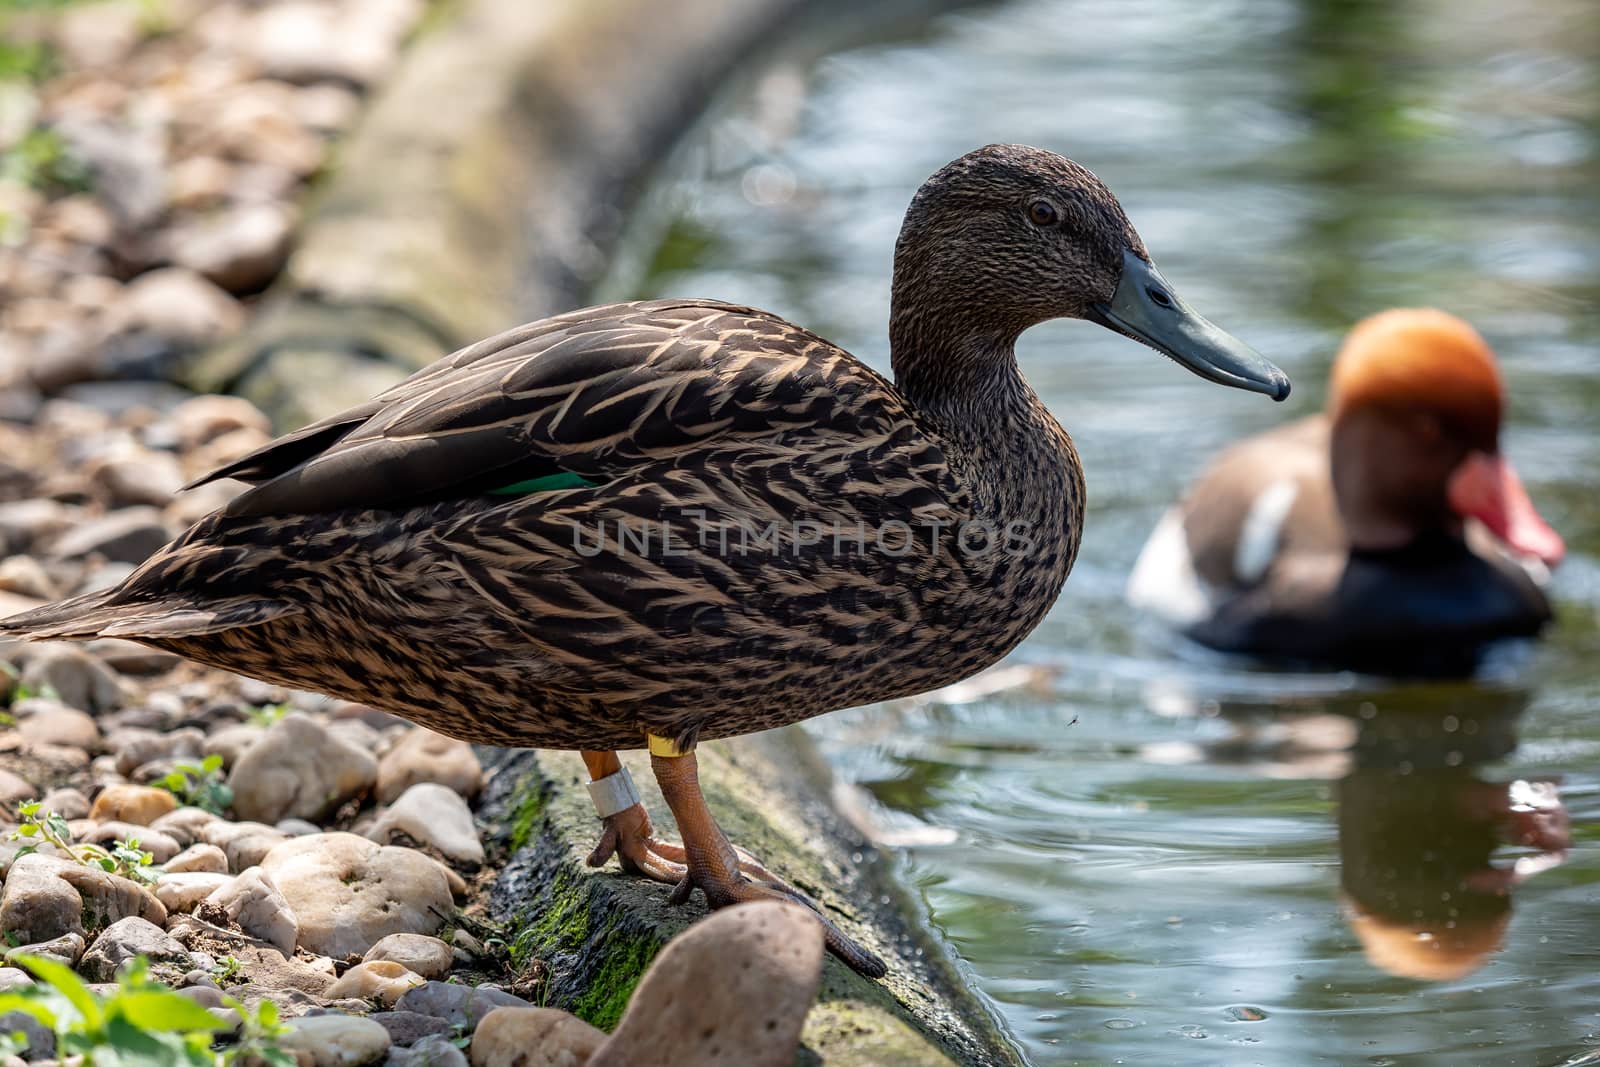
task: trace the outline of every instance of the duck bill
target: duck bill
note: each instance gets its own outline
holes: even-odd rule
[[[1540,560],[1548,567],[1555,567],[1565,555],[1564,541],[1536,511],[1518,474],[1509,462],[1499,453],[1473,451],[1452,473],[1446,490],[1450,508],[1461,516],[1476,519],[1514,551]]]
[[[1264,394],[1280,402],[1289,396],[1291,386],[1288,375],[1257,352],[1199,315],[1180,298],[1152,263],[1143,260],[1130,250],[1125,252],[1121,278],[1110,302],[1093,305],[1088,318],[1157,350],[1203,378],[1219,384]]]

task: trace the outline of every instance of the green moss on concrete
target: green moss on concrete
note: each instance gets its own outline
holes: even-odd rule
[[[531,840],[545,809],[547,795],[544,783],[532,777],[525,785],[524,789],[511,814],[509,843],[512,851],[521,851]]]
[[[601,940],[606,946],[606,954],[599,972],[594,976],[588,989],[572,1005],[572,1012],[600,1029],[611,1031],[620,1020],[636,986],[664,944],[652,936],[630,933],[618,929],[620,924],[613,923],[601,935]]]

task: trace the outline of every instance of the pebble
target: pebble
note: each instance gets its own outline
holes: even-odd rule
[[[170,537],[158,510],[152,507],[133,507],[113,512],[101,518],[84,521],[55,540],[51,548],[53,559],[70,560],[97,555],[112,561],[139,564],[166,544]]]
[[[14,809],[16,804],[38,797],[39,792],[36,786],[9,770],[0,769],[0,807]]]
[[[99,749],[100,733],[93,716],[54,701],[33,699],[13,707],[13,714],[18,715],[17,730],[23,740],[32,745],[42,744],[68,746],[91,752]]]
[[[199,217],[168,232],[167,251],[174,262],[205,277],[230,293],[246,293],[259,289],[280,272],[288,257],[296,220],[295,212],[285,203],[256,203],[227,208]]]
[[[444,1020],[433,1016],[411,1011],[394,1010],[375,1013],[368,1017],[383,1026],[390,1036],[392,1044],[397,1047],[410,1047],[425,1038],[436,1035],[448,1035],[451,1026]]]
[[[130,728],[127,735],[109,735],[106,740],[106,746],[117,751],[116,765],[119,772],[130,776],[141,766],[161,760],[184,760],[199,762],[204,754],[205,736],[199,729],[187,728],[161,732],[146,729]]]
[[[59,595],[60,590],[42,565],[31,556],[16,555],[0,560],[0,590],[42,600],[51,600]]]
[[[203,834],[206,827],[222,820],[212,812],[192,806],[182,806],[155,820],[151,827],[172,837],[186,848],[203,840]]]
[[[470,1052],[471,1067],[582,1067],[606,1041],[606,1033],[565,1011],[535,1007],[500,1007],[488,1013],[474,1032]],[[695,1063],[699,1061],[674,1059],[673,1063]]]
[[[134,785],[109,785],[95,797],[89,816],[93,820],[118,821],[147,827],[177,809],[178,803],[174,794],[167,790],[153,787]]]
[[[213,343],[236,332],[242,326],[244,315],[242,307],[228,292],[200,274],[180,267],[168,267],[150,271],[135,278],[124,288],[122,310],[132,328],[146,330],[182,345],[197,347]]]
[[[294,952],[299,934],[298,919],[282,893],[268,874],[259,867],[251,867],[219,888],[207,898],[207,904],[219,909],[245,933],[271,944],[287,956]]]
[[[458,793],[442,785],[425,781],[412,786],[367,830],[366,837],[385,844],[401,834],[423,846],[433,848],[449,861],[474,869],[485,861],[485,852],[466,802]]]
[[[262,727],[249,723],[229,723],[214,730],[208,735],[205,746],[209,754],[213,753],[222,757],[224,767],[230,769],[236,765],[240,757],[264,735],[265,731]]]
[[[115,980],[118,967],[136,956],[143,956],[152,963],[152,974],[170,981],[180,976],[191,968],[193,962],[184,946],[153,923],[135,916],[119,919],[102,931],[87,948],[79,965],[79,972],[90,981],[110,982]]]
[[[442,979],[448,976],[453,960],[452,948],[439,938],[421,934],[398,933],[386,936],[375,943],[363,956],[364,962],[388,961],[398,964],[425,979]]]
[[[80,790],[68,787],[51,790],[41,798],[41,809],[46,812],[53,812],[68,820],[73,820],[88,817],[90,810],[90,801]]]
[[[259,865],[270,852],[290,837],[273,827],[252,821],[234,822],[219,819],[206,825],[201,832],[202,840],[222,849],[228,860],[230,870],[237,872]]]
[[[34,647],[23,667],[21,681],[24,686],[37,693],[54,692],[54,699],[64,706],[85,712],[99,714],[116,710],[122,703],[120,684],[116,674],[75,644],[46,643]]]
[[[433,782],[446,786],[467,799],[475,796],[482,784],[482,767],[471,745],[417,726],[408,731],[379,762],[377,792],[380,803],[392,803],[411,787],[421,782]]]
[[[589,1067],[669,1067],[689,1063],[705,1067],[789,1067],[794,1063],[803,1024],[818,991],[824,952],[823,930],[809,910],[797,904],[764,901],[737,905],[714,912],[669,942],[640,980],[615,1031],[587,1062]]]
[[[158,865],[163,864],[177,855],[182,848],[175,839],[151,828],[130,823],[114,821],[105,821],[75,832],[78,841],[100,845],[109,849],[117,841],[136,841],[140,849],[151,854],[152,863]]]
[[[380,939],[392,933],[434,933],[453,909],[451,890],[441,865],[416,851],[380,845],[353,834],[333,832],[290,839],[272,849],[261,862],[262,870],[272,877],[300,921],[299,947],[317,954],[340,958],[363,954]]]
[[[126,917],[140,917],[159,926],[166,922],[166,909],[154,895],[137,884],[94,867],[59,858],[36,853],[17,858],[9,868],[0,898],[0,931],[27,943],[53,940],[67,933],[85,933],[85,927],[114,923]]]
[[[312,717],[293,711],[271,726],[262,737],[239,757],[228,778],[234,793],[234,809],[243,819],[271,823],[288,816],[316,819],[372,787],[377,777],[377,761],[368,753],[343,742]]]
[[[379,960],[361,963],[349,969],[324,994],[335,999],[348,997],[366,1000],[376,999],[387,1007],[392,1007],[408,991],[425,983],[425,979],[396,962]]]
[[[445,1036],[431,1036],[422,1039],[409,1048],[401,1049],[391,1049],[385,1067],[468,1067],[467,1056]]]
[[[86,943],[84,937],[75,932],[70,932],[46,942],[22,945],[7,951],[4,958],[7,964],[14,964],[17,957],[24,955],[46,957],[62,963],[70,967],[75,966],[84,953]]]
[[[312,1067],[360,1067],[380,1061],[387,1055],[391,1044],[388,1033],[382,1026],[368,1019],[342,1015],[331,1014],[296,1018],[288,1021],[287,1030],[279,1040],[281,1047],[291,1052],[309,1054]]]
[[[161,876],[154,887],[155,894],[170,914],[192,912],[197,906],[234,881],[234,876],[223,873],[192,872],[169,872]]]
[[[474,987],[440,981],[430,981],[407,992],[396,1004],[397,1010],[422,1014],[442,1019],[451,1027],[471,1033],[490,1012],[502,1007],[529,1008],[527,1001],[498,989],[486,987]]]
[[[213,845],[204,843],[195,843],[184,849],[163,865],[169,873],[197,873],[226,874],[228,870],[228,862],[225,853],[219,848]]]

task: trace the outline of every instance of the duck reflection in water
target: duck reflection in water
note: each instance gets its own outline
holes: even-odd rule
[[[1526,692],[1459,685],[1396,688],[1383,694],[1329,700],[1315,713],[1285,712],[1282,705],[1239,701],[1219,703],[1216,713],[1236,727],[1230,736],[1204,746],[1150,748],[1144,755],[1162,762],[1195,761],[1248,765],[1273,778],[1334,778],[1340,873],[1339,895],[1344,916],[1372,965],[1396,976],[1432,981],[1456,979],[1477,970],[1503,945],[1512,908],[1512,892],[1531,876],[1561,864],[1570,845],[1569,820],[1554,782],[1499,779],[1478,769],[1515,751],[1517,725],[1530,697]],[[1172,693],[1159,700],[1168,715],[1175,709]],[[1509,845],[1516,855],[1500,854]]]
[[[1336,788],[1342,896],[1348,921],[1373,965],[1397,976],[1436,981],[1455,979],[1479,969],[1504,942],[1515,888],[1534,874],[1561,864],[1570,845],[1569,820],[1554,783],[1481,778],[1475,768],[1515,749],[1515,728],[1527,698],[1518,696],[1512,708],[1486,706],[1504,693],[1466,691],[1457,709],[1373,716],[1364,720],[1352,753],[1352,767]],[[1496,857],[1504,844],[1523,851],[1513,859]]]

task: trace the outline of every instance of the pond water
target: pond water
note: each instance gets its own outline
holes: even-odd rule
[[[869,792],[934,920],[1032,1063],[1600,1064],[1600,510],[1594,506],[1600,329],[1600,8],[1590,0],[1232,0],[1018,1],[925,18],[896,37],[820,55],[777,55],[710,116],[654,187],[605,296],[710,296],[767,307],[821,332],[883,369],[892,243],[910,192],[943,162],[989,140],[1053,147],[1092,167],[1116,190],[1166,276],[1201,311],[1284,365],[1297,385],[1287,406],[1205,384],[1142,348],[1084,323],[1048,323],[1025,336],[1019,353],[1028,377],[1079,443],[1092,500],[1082,556],[1058,606],[1000,674],[929,700],[836,713],[810,725],[840,774]],[[1560,623],[1542,647],[1514,650],[1471,684],[1394,686],[1368,678],[1259,672],[1185,646],[1123,605],[1121,584],[1154,518],[1223,443],[1320,406],[1329,358],[1350,322],[1384,306],[1433,303],[1470,317],[1498,349],[1513,391],[1507,447],[1572,554],[1557,576]],[[1558,780],[1574,843],[1564,863],[1518,841],[1549,839],[1552,818],[1523,781]]]

